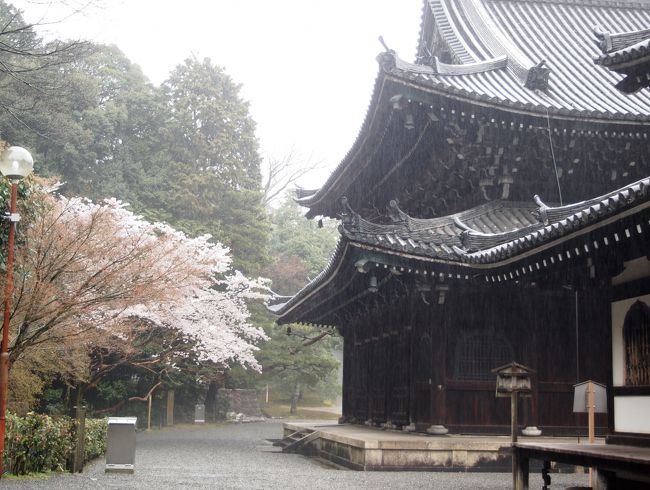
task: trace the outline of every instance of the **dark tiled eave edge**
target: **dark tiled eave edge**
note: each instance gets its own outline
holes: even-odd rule
[[[650,58],[650,36],[649,38],[638,43],[620,50],[605,54],[602,55],[594,60],[595,63],[612,69],[615,69],[619,67],[624,68],[627,64],[632,64],[645,58]]]
[[[469,250],[478,250],[507,241],[511,238],[520,236],[530,228],[536,226],[535,211],[539,210],[531,203],[518,203],[498,200],[488,202],[467,210],[452,215],[428,219],[419,219],[409,216],[399,208],[393,200],[390,204],[389,210],[393,224],[378,224],[369,222],[357,213],[350,211],[343,215],[343,221],[340,231],[343,236],[352,242],[381,247],[399,252],[414,253],[420,256],[457,261],[459,257],[453,248],[462,244]],[[491,232],[474,230],[471,226],[478,226],[486,230],[500,230]]]
[[[528,252],[538,253],[540,247],[553,246],[558,241],[565,241],[574,233],[583,233],[594,228],[598,228],[621,218],[628,209],[632,215],[641,208],[650,207],[650,177],[636,182],[598,198],[564,207],[552,208],[546,208],[548,212],[555,213],[555,220],[550,220],[542,227],[525,235],[505,243],[480,251],[469,253],[461,249],[455,249],[462,261],[468,264],[497,266],[506,265],[504,261],[515,261],[520,259]]]
[[[370,128],[374,121],[374,117],[379,108],[379,104],[384,86],[384,77],[380,69],[376,79],[372,96],[368,108],[366,112],[366,116],[355,141],[345,156],[329,176],[321,188],[318,189],[311,194],[300,193],[295,200],[300,205],[308,208],[319,201],[326,195],[328,190],[335,185],[342,176],[344,169],[353,161],[356,154],[362,149]],[[315,216],[308,212],[307,217],[311,218]]]
[[[284,316],[296,307],[301,304],[303,300],[327,284],[333,278],[340,267],[349,245],[346,240],[340,239],[339,240],[327,266],[318,275],[296,294],[287,301],[283,303],[279,302],[267,308],[271,313],[279,317]]]
[[[616,112],[604,112],[592,110],[571,109],[564,107],[545,106],[528,102],[498,98],[485,94],[453,86],[446,85],[439,77],[426,75],[420,68],[412,69],[417,66],[396,58],[395,67],[386,74],[393,79],[402,83],[406,82],[414,88],[470,103],[502,110],[509,110],[517,114],[523,114],[534,117],[551,117],[555,120],[583,121],[588,123],[605,124],[617,123],[624,124],[650,123],[650,114],[635,114]],[[390,53],[384,53],[383,56],[390,56]]]

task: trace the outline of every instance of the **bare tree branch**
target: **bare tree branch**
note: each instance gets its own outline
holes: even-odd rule
[[[293,149],[283,157],[279,158],[268,156],[265,160],[265,178],[263,184],[263,204],[265,208],[269,206],[282,196],[287,188],[309,173],[323,168],[322,162],[314,161],[311,157],[303,158],[296,154],[295,150]]]

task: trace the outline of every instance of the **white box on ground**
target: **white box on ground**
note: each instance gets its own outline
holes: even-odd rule
[[[137,417],[110,417],[108,423],[106,461],[105,472],[133,473],[135,460],[136,432]]]

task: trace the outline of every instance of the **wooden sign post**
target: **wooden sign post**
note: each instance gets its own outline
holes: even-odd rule
[[[497,376],[496,391],[496,397],[511,397],[511,444],[513,445],[512,456],[512,464],[513,488],[518,488],[518,480],[525,478],[524,487],[528,487],[527,477],[519,473],[519,463],[517,460],[517,455],[514,449],[514,445],[517,441],[518,425],[518,398],[520,394],[523,396],[530,396],[532,389],[531,376],[535,371],[523,365],[513,362],[509,364],[492,370]]]
[[[574,404],[573,411],[577,413],[588,413],[588,442],[592,445],[595,441],[595,413],[607,413],[606,389],[604,385],[590,380],[574,385]],[[589,486],[592,486],[593,474],[591,467],[589,470]]]

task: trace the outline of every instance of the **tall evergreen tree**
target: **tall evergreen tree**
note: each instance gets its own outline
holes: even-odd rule
[[[249,114],[248,105],[239,95],[240,87],[220,68],[207,59],[200,61],[190,58],[176,68],[162,87],[170,113],[170,119],[166,125],[167,144],[174,162],[169,175],[168,188],[162,197],[176,225],[190,232],[208,232],[232,248],[236,266],[249,273],[259,272],[261,264],[266,263],[268,228],[262,202],[260,161],[254,123]]]

